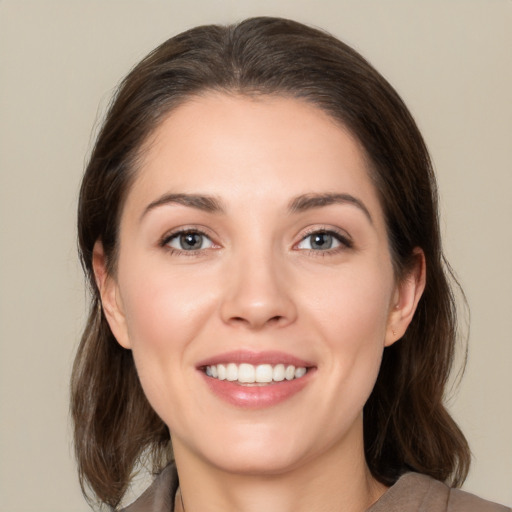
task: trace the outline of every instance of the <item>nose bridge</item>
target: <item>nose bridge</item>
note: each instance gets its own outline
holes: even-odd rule
[[[222,317],[225,322],[243,324],[252,329],[256,329],[272,324],[283,326],[295,320],[296,314],[295,306],[289,285],[286,278],[286,265],[284,259],[268,240],[262,244],[251,244],[247,247],[241,248],[233,252],[230,264],[228,281],[222,305]]]

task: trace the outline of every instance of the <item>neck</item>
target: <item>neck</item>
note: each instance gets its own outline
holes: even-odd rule
[[[373,479],[365,462],[362,439],[362,435],[359,443],[353,442],[332,448],[313,460],[306,460],[285,471],[273,474],[233,473],[212,465],[187,453],[178,446],[174,448],[180,481],[180,490],[176,502],[176,512],[258,512],[262,510],[273,512],[364,512],[385,492],[386,488]]]

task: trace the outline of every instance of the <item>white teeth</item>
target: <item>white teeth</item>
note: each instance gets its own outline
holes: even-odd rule
[[[306,373],[306,368],[302,367],[300,367],[295,369],[295,378],[299,378],[303,377]]]
[[[295,367],[291,365],[288,365],[285,371],[285,376],[286,380],[290,380],[294,379],[295,375]]]
[[[238,368],[238,381],[242,383],[251,383],[255,382],[255,369],[253,365],[247,364],[240,364]]]
[[[273,378],[273,367],[269,364],[263,364],[256,367],[256,372],[255,378],[256,382],[263,383],[267,383],[272,382]]]
[[[273,380],[277,382],[283,381],[285,377],[285,368],[283,364],[279,364],[274,367],[273,372]]]
[[[230,363],[226,365],[222,364],[206,366],[205,371],[207,376],[221,380],[236,381],[242,384],[265,384],[273,382],[289,381],[303,377],[307,372],[306,367],[297,367],[290,365],[278,364],[274,366],[267,364],[263,364],[256,366],[245,363],[238,365],[234,363]]]
[[[234,381],[238,380],[238,367],[235,363],[231,363],[227,365],[226,372],[226,380],[230,381]]]
[[[226,368],[224,365],[220,364],[218,365],[217,366],[217,370],[218,374],[217,378],[220,380],[225,380],[226,378],[226,372],[227,374]]]

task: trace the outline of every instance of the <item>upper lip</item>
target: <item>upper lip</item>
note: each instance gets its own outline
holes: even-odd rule
[[[245,363],[255,365],[266,364],[275,365],[279,364],[292,365],[296,367],[304,367],[309,368],[315,366],[312,362],[303,359],[283,352],[275,351],[267,351],[257,352],[242,350],[237,350],[218,354],[203,360],[197,364],[197,368],[202,368],[215,365],[232,363],[239,364]]]

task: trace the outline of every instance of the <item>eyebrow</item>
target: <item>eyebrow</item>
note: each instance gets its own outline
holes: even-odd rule
[[[311,193],[301,195],[295,198],[289,203],[288,210],[292,213],[300,213],[312,209],[324,207],[335,204],[349,204],[354,206],[361,210],[373,225],[373,220],[367,208],[361,200],[349,194],[341,193]],[[171,204],[176,204],[201,210],[210,213],[223,214],[225,210],[220,199],[213,196],[197,194],[177,193],[169,193],[162,196],[149,204],[144,210],[141,216],[141,220],[150,211],[161,206]]]
[[[335,204],[349,204],[354,206],[361,210],[373,225],[373,220],[368,209],[361,200],[349,194],[341,193],[311,193],[299,196],[293,199],[289,205],[289,209],[292,213],[301,212],[311,209],[324,207]]]
[[[196,194],[174,193],[170,193],[162,196],[149,204],[144,210],[141,216],[141,220],[148,212],[160,206],[171,204],[176,204],[198,209],[210,213],[224,213],[224,208],[220,199],[211,196]]]

